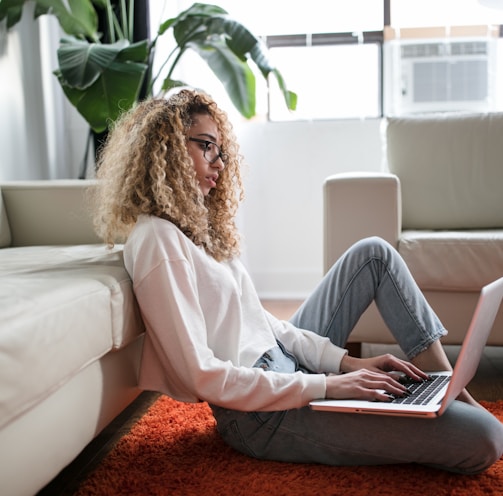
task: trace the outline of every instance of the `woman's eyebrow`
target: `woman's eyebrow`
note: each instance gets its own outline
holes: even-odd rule
[[[216,137],[208,133],[200,133],[195,136],[201,137],[205,137],[209,139],[211,141],[215,143],[216,143]]]

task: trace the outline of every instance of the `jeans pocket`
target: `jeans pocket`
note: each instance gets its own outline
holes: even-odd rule
[[[258,423],[262,425],[271,429],[275,429],[277,425],[281,422],[286,412],[287,411],[267,411],[263,412],[250,412],[249,415],[256,419]]]
[[[237,451],[249,456],[256,458],[257,456],[255,453],[247,443],[241,432],[239,428],[238,421],[234,419],[229,422],[222,428],[219,426],[217,427],[220,434],[224,441],[233,448]]]

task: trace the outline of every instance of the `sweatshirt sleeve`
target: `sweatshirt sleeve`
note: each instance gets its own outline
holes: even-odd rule
[[[134,290],[147,328],[140,372],[140,388],[160,391],[182,401],[205,401],[227,408],[246,411],[270,411],[296,408],[306,406],[310,400],[326,397],[326,378],[324,374],[304,374],[300,372],[292,374],[265,372],[261,369],[234,365],[231,360],[220,360],[209,346],[204,313],[199,303],[197,278],[187,260],[162,260],[140,279],[134,282]],[[231,334],[227,339],[234,339]]]

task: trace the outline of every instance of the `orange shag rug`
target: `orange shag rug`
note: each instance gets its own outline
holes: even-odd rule
[[[475,476],[462,476],[414,465],[401,465],[358,467],[332,467],[308,464],[296,464],[255,460],[236,452],[223,442],[216,431],[215,422],[207,404],[185,404],[161,395],[146,413],[119,442],[82,484],[76,494],[83,496],[98,495],[102,496],[123,495],[159,496],[176,495],[222,496],[231,494],[236,496],[259,495],[289,496],[334,495],[366,496],[376,494],[387,496],[420,495],[424,496],[503,495],[503,458],[483,474]],[[483,404],[503,421],[503,400],[493,403]]]

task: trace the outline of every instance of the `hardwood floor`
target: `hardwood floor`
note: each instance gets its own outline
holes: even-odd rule
[[[89,474],[114,446],[117,442],[145,412],[148,408],[157,398],[159,394],[145,392],[116,419],[92,442],[88,445],[74,462],[67,467],[49,484],[36,496],[65,496],[72,495],[76,490],[79,483]],[[486,347],[485,352],[474,378],[468,388],[471,394],[478,400],[495,401],[503,399],[503,347]],[[263,300],[264,307],[277,317],[283,319],[288,319],[296,310],[301,302],[290,300]],[[372,356],[388,352],[403,356],[397,346],[370,344],[362,344],[362,356]],[[446,346],[445,348],[449,359],[453,365],[459,352],[460,346]]]

